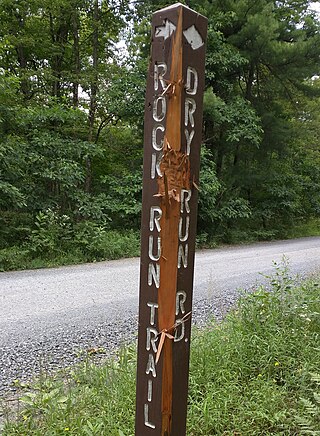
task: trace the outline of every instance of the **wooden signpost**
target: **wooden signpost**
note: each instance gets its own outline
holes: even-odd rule
[[[136,406],[136,436],[183,436],[186,432],[186,422],[193,280],[196,229],[200,150],[202,130],[202,105],[204,85],[204,69],[207,22],[206,18],[178,3],[154,13],[152,24],[152,52],[148,76],[145,112],[145,134],[141,257],[139,315],[137,385]]]

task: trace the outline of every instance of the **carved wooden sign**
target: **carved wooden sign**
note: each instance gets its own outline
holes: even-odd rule
[[[179,3],[154,13],[152,24],[152,50],[150,66],[148,74],[145,116],[143,196],[139,315],[136,415],[136,436],[160,435],[167,436],[184,436],[186,431],[186,420],[192,300],[200,151],[202,131],[202,105],[204,85],[204,68],[207,19]]]

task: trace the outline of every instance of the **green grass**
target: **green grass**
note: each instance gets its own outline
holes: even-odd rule
[[[276,273],[271,280],[273,291],[269,292],[262,288],[243,297],[234,311],[220,324],[212,322],[204,329],[194,331],[192,343],[187,436],[236,435],[320,435],[320,377],[314,374],[319,373],[320,351],[320,288],[316,280],[295,284],[288,276],[288,271],[277,266]],[[23,392],[17,420],[7,422],[3,431],[3,436],[20,435],[93,435],[128,436],[134,434],[135,356],[133,347],[121,350],[118,359],[108,360],[100,367],[88,362],[72,371],[68,376],[42,377],[37,384]]]
[[[221,434],[228,435],[286,435],[302,434],[296,417],[304,413],[301,407],[300,397],[311,398],[311,391],[310,373],[319,371],[320,353],[320,290],[317,282],[307,282],[295,287],[284,273],[279,270],[272,282],[274,291],[271,293],[262,288],[257,292],[242,299],[237,310],[231,314],[223,324],[213,326],[198,334],[193,342],[192,370],[190,380],[190,424],[188,436]],[[320,430],[320,421],[316,430]]]

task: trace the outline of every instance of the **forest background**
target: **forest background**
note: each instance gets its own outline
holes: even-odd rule
[[[167,5],[167,1],[91,0],[0,0],[0,270],[66,264],[138,255],[141,200],[144,98],[150,46],[150,24],[152,12]],[[315,9],[318,2],[306,0],[191,0],[183,2],[209,19],[206,68],[206,82],[198,228],[199,246],[285,237],[300,224],[315,225],[320,214],[320,19]]]

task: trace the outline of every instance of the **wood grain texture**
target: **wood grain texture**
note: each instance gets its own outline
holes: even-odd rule
[[[195,239],[199,174],[200,146],[202,133],[202,104],[204,84],[204,62],[207,19],[179,3],[154,13],[152,25],[152,47],[148,78],[145,111],[143,198],[141,242],[137,384],[136,403],[136,436],[184,436],[186,431],[186,422],[191,319]],[[194,28],[198,32],[197,41],[193,42]]]

